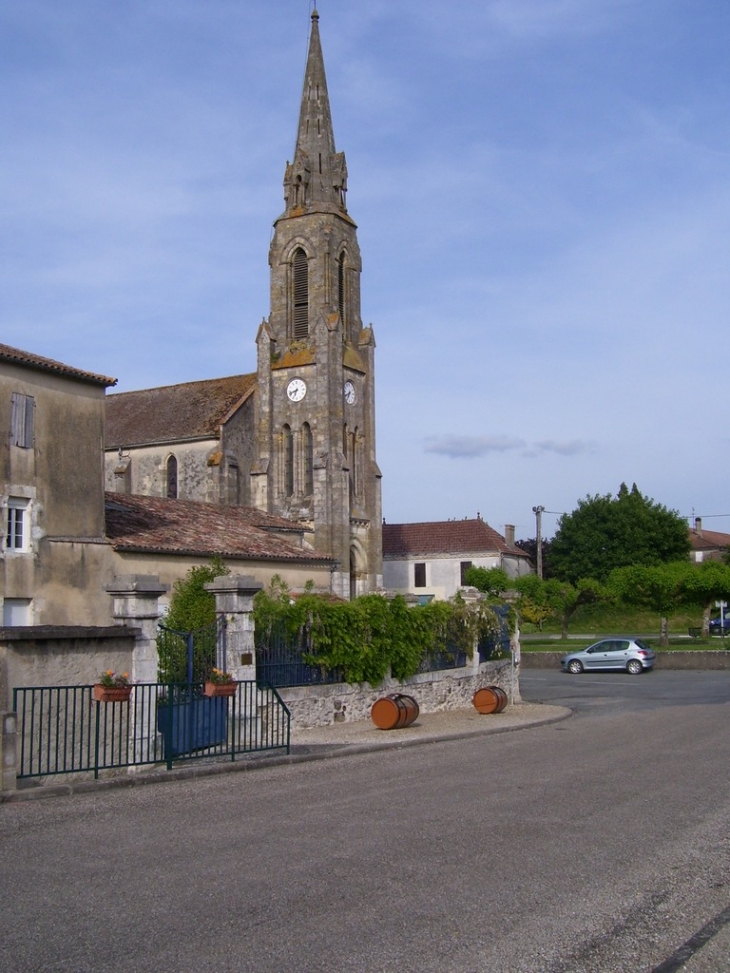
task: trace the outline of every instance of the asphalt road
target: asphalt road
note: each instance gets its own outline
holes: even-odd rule
[[[665,673],[572,677],[537,671],[524,674],[524,698],[566,702],[577,710],[573,718],[551,726],[205,779],[0,807],[0,967],[13,973],[134,973],[234,973],[391,973],[722,973],[730,969],[730,817],[728,691],[725,674]]]

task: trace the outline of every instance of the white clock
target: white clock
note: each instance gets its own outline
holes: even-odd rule
[[[354,384],[349,380],[344,383],[344,393],[345,401],[349,404],[354,404],[356,396]]]
[[[306,383],[301,379],[296,378],[290,381],[287,386],[287,397],[293,402],[298,402],[302,400],[306,393]]]

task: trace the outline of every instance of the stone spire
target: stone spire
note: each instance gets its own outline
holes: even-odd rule
[[[286,216],[295,216],[313,212],[346,213],[345,199],[347,186],[347,171],[344,153],[336,153],[323,57],[319,33],[319,14],[315,7],[311,17],[312,22],[297,136],[293,163],[287,163],[284,180],[286,207]]]

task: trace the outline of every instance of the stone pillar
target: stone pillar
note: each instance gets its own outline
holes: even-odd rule
[[[216,601],[216,614],[225,617],[226,627],[226,653],[225,668],[237,681],[256,680],[253,607],[253,600],[258,591],[264,588],[262,584],[249,576],[231,575],[223,575],[204,585],[206,589],[214,594]]]
[[[2,776],[0,784],[0,790],[5,791],[15,790],[17,786],[17,748],[16,744],[17,726],[16,714],[11,712],[1,713],[2,723]]]
[[[156,640],[159,617],[158,598],[169,591],[169,585],[162,584],[157,576],[139,575],[117,576],[105,589],[113,598],[113,616],[119,622],[133,628],[137,629],[133,656],[131,678],[134,683],[157,683],[158,660]]]
[[[169,585],[162,584],[157,576],[137,575],[116,576],[106,589],[113,599],[113,616],[118,622],[135,630],[135,640],[132,662],[131,681],[138,684],[158,683],[158,657],[156,640],[159,617],[158,598],[169,590]],[[133,693],[134,712],[132,717],[135,752],[138,758],[145,758],[150,752],[156,730],[149,718],[150,701]],[[128,771],[133,773],[140,768],[133,766]],[[145,719],[145,702],[148,710]]]

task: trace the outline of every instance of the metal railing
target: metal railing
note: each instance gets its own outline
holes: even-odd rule
[[[18,778],[42,777],[63,774],[93,772],[95,779],[101,771],[163,763],[171,770],[175,761],[216,757],[234,760],[240,755],[272,750],[290,751],[290,712],[275,688],[246,681],[236,683],[235,694],[229,697],[205,697],[202,683],[134,684],[128,701],[105,702],[94,699],[94,686],[20,687],[13,690],[13,705],[17,718]]]

